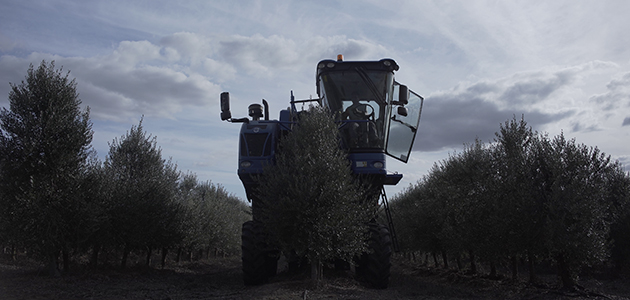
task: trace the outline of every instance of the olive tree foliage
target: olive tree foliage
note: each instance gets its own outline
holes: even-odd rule
[[[402,220],[397,220],[400,236],[409,250],[436,252],[444,251],[457,255],[465,252],[471,259],[475,256],[491,266],[508,257],[512,263],[512,275],[516,276],[517,258],[527,258],[531,280],[536,281],[533,264],[544,260],[555,262],[564,287],[576,286],[579,272],[583,267],[597,265],[607,259],[613,245],[624,245],[624,234],[629,234],[628,217],[630,181],[618,162],[614,162],[597,148],[579,144],[574,140],[568,140],[561,134],[551,139],[544,135],[533,132],[524,120],[513,119],[502,124],[494,142],[488,148],[478,142],[434,166],[422,180],[392,200],[392,211],[404,211]],[[622,264],[630,255],[623,247],[614,247],[613,253],[614,264]]]
[[[608,256],[607,236],[609,232],[610,220],[608,216],[610,203],[608,197],[608,188],[607,181],[616,170],[617,165],[610,162],[610,157],[600,152],[598,148],[575,143],[575,140],[566,140],[562,133],[551,140],[542,137],[539,146],[548,151],[547,160],[547,180],[543,183],[547,188],[543,195],[546,209],[543,213],[546,217],[545,236],[545,243],[549,256],[558,264],[559,274],[564,286],[571,287],[577,284],[577,275],[582,267],[600,263]]]
[[[402,251],[412,251],[420,249],[425,249],[429,252],[434,252],[433,249],[429,249],[431,245],[438,245],[436,233],[440,231],[439,226],[440,225],[436,219],[437,212],[442,210],[429,206],[439,202],[430,200],[427,192],[426,182],[428,181],[426,177],[415,185],[411,185],[402,192],[393,196],[390,201],[392,206],[391,213],[394,220],[395,230],[397,234],[399,244]],[[431,230],[424,230],[431,226],[435,227]]]
[[[178,242],[180,238],[178,222],[178,215],[180,211],[180,205],[175,200],[175,194],[179,178],[179,173],[172,161],[163,159],[155,137],[148,135],[143,129],[141,120],[138,126],[132,126],[130,130],[119,139],[115,139],[110,145],[110,149],[104,164],[104,171],[109,181],[109,189],[111,197],[108,204],[108,221],[111,225],[110,233],[115,244],[123,248],[123,255],[120,266],[125,267],[129,253],[133,250],[153,249],[166,247]]]
[[[442,182],[451,188],[446,192],[442,192],[439,198],[446,203],[446,226],[442,229],[441,236],[450,252],[458,253],[465,252],[478,256],[490,255],[496,247],[485,247],[494,244],[497,234],[492,230],[497,221],[495,217],[497,206],[488,204],[494,201],[491,178],[492,159],[485,145],[477,139],[474,144],[466,146],[462,152],[451,156],[444,165]],[[471,260],[473,270],[475,269],[474,260]]]
[[[204,182],[199,182],[195,174],[189,173],[182,176],[179,185],[178,200],[182,208],[182,215],[181,226],[183,239],[178,246],[192,253],[201,250],[220,250],[226,253],[236,253],[240,248],[241,224],[251,218],[248,205],[236,197],[228,193],[222,186],[214,184],[208,181]]]
[[[414,226],[396,221],[403,232],[408,231],[405,227],[412,227],[418,235],[415,249],[442,255],[444,267],[448,267],[448,256],[455,256],[460,264],[460,257],[462,253],[466,253],[473,258],[477,256],[489,257],[497,249],[487,245],[495,245],[498,233],[492,231],[496,223],[501,221],[495,217],[497,205],[488,205],[488,201],[495,201],[492,169],[493,161],[487,146],[477,139],[474,144],[467,145],[462,152],[452,154],[442,162],[434,164],[429,174],[414,187],[409,195],[403,194],[402,198],[407,202],[416,202],[416,205],[399,203],[398,197],[393,202],[393,210],[400,214],[405,214],[407,220],[413,220]],[[476,269],[475,260],[471,259],[471,269]],[[411,207],[401,207],[401,204]]]
[[[500,125],[500,130],[496,134],[495,147],[490,151],[494,161],[493,168],[493,179],[496,187],[496,205],[501,208],[495,212],[502,219],[502,223],[507,229],[503,237],[505,245],[503,250],[515,255],[535,244],[536,230],[540,228],[538,211],[536,206],[537,200],[533,193],[531,175],[531,150],[535,143],[536,134],[521,117],[520,121],[515,118]]]
[[[347,155],[339,146],[337,126],[324,108],[312,108],[306,113],[302,113],[299,123],[280,143],[280,150],[276,157],[276,165],[266,169],[260,181],[260,191],[262,206],[262,220],[268,232],[284,252],[295,251],[298,255],[307,257],[313,263],[317,264],[324,260],[341,259],[351,262],[353,258],[366,250],[367,230],[367,223],[376,213],[375,203],[371,203],[365,199],[364,187],[357,184],[352,175]]]
[[[627,238],[630,236],[630,176],[624,174],[620,166],[617,166],[617,171],[609,178],[608,183],[609,188],[608,201],[611,204],[609,216],[611,223],[611,230],[609,239],[612,245],[611,252],[611,258],[615,265],[614,273],[630,272],[630,239]]]
[[[514,117],[500,125],[499,131],[495,135],[494,146],[490,151],[493,158],[493,183],[495,187],[495,217],[500,218],[498,225],[500,237],[499,249],[494,253],[500,253],[504,256],[509,256],[513,280],[518,275],[517,264],[519,257],[527,257],[529,264],[530,281],[536,281],[533,267],[535,258],[541,254],[542,229],[544,225],[544,203],[539,195],[535,180],[542,157],[534,155],[534,149],[538,142],[538,133],[533,131],[527,124],[523,117],[519,120]]]
[[[443,179],[442,165],[437,163],[433,165],[430,173],[422,178],[416,185],[412,185],[402,192],[394,196],[391,200],[391,209],[398,240],[402,251],[412,252],[421,251],[434,254],[444,253],[448,249],[442,236],[443,230],[446,226],[447,201],[436,201],[440,196],[439,182]]]
[[[111,203],[111,178],[107,176],[103,163],[97,159],[90,159],[84,179],[84,188],[81,193],[81,197],[85,201],[87,213],[83,217],[83,224],[80,226],[85,233],[85,239],[81,244],[78,253],[88,253],[91,249],[90,263],[91,267],[96,267],[98,263],[98,259],[101,249],[115,245],[113,235],[109,206]]]
[[[76,87],[76,82],[69,79],[69,73],[63,74],[62,68],[56,70],[54,62],[47,63],[43,60],[38,68],[29,67],[25,81],[18,84],[11,84],[9,95],[9,109],[3,108],[0,112],[0,151],[3,195],[1,201],[3,223],[9,225],[5,230],[6,237],[13,242],[37,252],[50,263],[50,272],[56,273],[56,262],[59,251],[67,255],[67,249],[76,237],[76,225],[81,223],[76,219],[83,215],[85,202],[80,196],[81,184],[87,165],[87,160],[91,153],[92,128],[88,109],[82,110]]]

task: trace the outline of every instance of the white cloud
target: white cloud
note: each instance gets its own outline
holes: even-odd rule
[[[273,35],[269,37],[264,37],[260,35],[255,35],[250,37],[234,36],[221,39],[219,43],[219,52],[222,58],[248,73],[258,77],[269,76],[269,73],[286,72],[286,70],[301,70],[306,67],[314,69],[315,62],[324,58],[335,58],[337,54],[342,54],[353,60],[372,59],[387,52],[386,48],[378,44],[365,40],[350,39],[344,36],[321,37],[317,36],[299,40],[288,39],[281,36]]]
[[[43,53],[33,53],[24,58],[4,55],[0,61],[0,66],[4,71],[1,76],[11,82],[19,82],[30,62],[37,66],[42,60],[55,61],[57,66],[71,71],[71,76],[76,78],[83,103],[90,106],[94,117],[107,120],[130,121],[142,115],[172,118],[186,105],[197,106],[214,105],[221,90],[220,86],[238,78],[237,82],[255,81],[264,78],[274,78],[278,81],[292,81],[312,74],[317,60],[324,58],[334,58],[337,53],[342,53],[354,60],[366,59],[386,52],[385,47],[369,41],[352,39],[341,36],[323,37],[319,36],[311,37],[299,41],[276,35],[265,37],[261,35],[245,36],[236,35],[222,36],[207,36],[186,32],[165,36],[156,44],[146,41],[123,41],[108,54],[89,57],[67,57]]]
[[[630,73],[627,73],[619,78],[614,79],[607,84],[607,92],[602,94],[594,95],[589,99],[601,106],[603,110],[608,111],[615,110],[621,108],[626,108],[630,107]],[[625,120],[624,123],[625,126]]]
[[[170,49],[174,49],[178,55],[188,58],[193,61],[198,61],[205,57],[213,54],[216,50],[210,45],[211,41],[200,35],[188,32],[179,32],[163,37],[160,41],[160,45],[164,46]]]
[[[110,55],[90,57],[62,57],[48,54],[34,53],[23,59],[10,56],[3,56],[0,65],[5,70],[10,69],[12,73],[2,72],[6,76],[17,78],[26,71],[28,64],[33,63],[36,67],[42,60],[55,61],[55,65],[71,71],[71,77],[76,78],[81,99],[85,104],[90,106],[94,117],[112,120],[124,120],[133,119],[142,114],[149,116],[172,117],[186,105],[201,106],[210,105],[218,101],[209,101],[207,96],[220,94],[220,87],[201,74],[184,72],[168,64],[173,58],[173,53],[146,41],[138,42],[123,42]]]
[[[613,63],[596,61],[565,68],[546,68],[536,71],[520,72],[507,77],[495,79],[487,79],[473,83],[463,82],[451,90],[435,92],[429,95],[426,100],[420,127],[420,134],[415,145],[419,150],[430,151],[459,147],[465,143],[472,143],[476,137],[486,142],[492,139],[500,124],[509,119],[524,116],[529,125],[538,130],[542,130],[549,124],[568,120],[569,130],[586,132],[599,130],[598,120],[603,118],[601,109],[589,104],[588,97],[581,91],[591,75],[602,75],[603,71],[617,70],[618,66]],[[608,86],[617,90],[626,87],[625,79],[630,79],[630,74],[627,78],[613,80]],[[606,95],[601,97],[607,99],[613,96]],[[627,92],[623,97],[628,97]]]
[[[155,60],[162,60],[162,55],[160,52],[160,47],[153,44],[147,41],[122,41],[117,48],[107,59],[109,62],[118,64],[119,66],[132,68],[140,64],[148,63]]]

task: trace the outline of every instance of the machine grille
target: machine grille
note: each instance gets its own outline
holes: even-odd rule
[[[258,133],[260,134],[245,133],[241,140],[241,156],[267,156],[271,155],[271,140],[268,133]]]

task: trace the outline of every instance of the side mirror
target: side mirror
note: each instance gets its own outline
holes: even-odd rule
[[[401,116],[406,117],[408,116],[408,111],[406,107],[400,106],[397,109],[397,114]]]
[[[404,105],[408,104],[409,94],[409,90],[407,86],[405,85],[400,85],[399,88],[399,99],[398,99],[401,104]]]
[[[231,118],[230,105],[230,99],[229,94],[228,92],[225,92],[221,93],[220,101],[221,107],[221,120],[223,121],[227,120]]]

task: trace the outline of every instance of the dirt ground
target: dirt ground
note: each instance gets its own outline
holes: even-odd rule
[[[165,268],[132,267],[125,271],[111,270],[81,271],[55,278],[45,276],[39,266],[0,262],[0,299],[151,299],[164,300],[187,299],[449,299],[601,299],[630,299],[630,279],[584,279],[580,282],[584,288],[577,291],[564,291],[557,289],[552,275],[545,284],[534,287],[523,282],[515,283],[508,279],[492,280],[477,276],[468,276],[452,271],[437,270],[413,265],[401,258],[395,259],[392,267],[390,287],[384,290],[368,289],[354,279],[350,271],[325,270],[325,279],[315,288],[306,274],[292,275],[282,271],[267,284],[247,288],[241,281],[240,258],[219,258],[201,262],[181,264]]]

